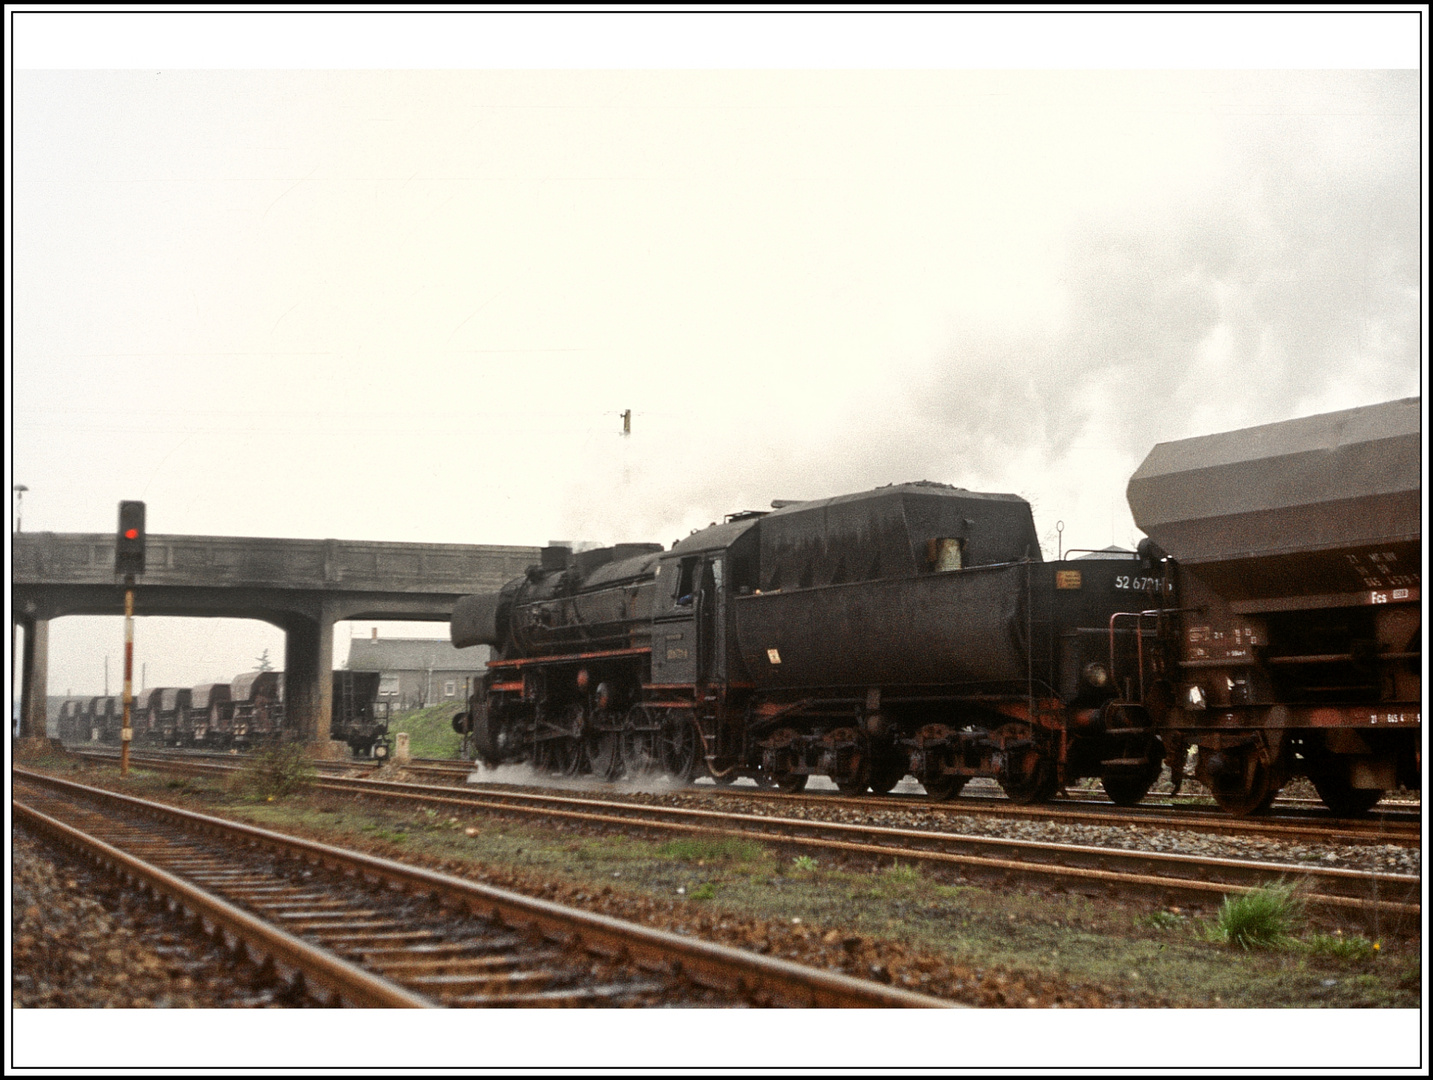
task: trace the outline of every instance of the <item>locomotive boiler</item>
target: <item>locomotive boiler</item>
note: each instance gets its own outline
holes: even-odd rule
[[[544,549],[543,562],[497,592],[466,597],[455,606],[450,632],[455,647],[489,644],[496,652],[457,725],[471,730],[479,759],[491,764],[525,760],[545,771],[612,778],[657,770],[685,780],[706,771],[720,784],[744,775],[794,792],[813,775],[829,776],[843,791],[888,791],[910,773],[937,799],[955,795],[972,776],[994,777],[1019,802],[1039,801],[1079,776],[1099,776],[1112,799],[1137,802],[1157,776],[1165,750],[1139,698],[1152,657],[1137,617],[1149,580],[1133,552],[1108,551],[1044,562],[1027,501],[924,482],[734,515],[663,550],[657,545],[629,545],[574,554],[563,548]]]
[[[1244,814],[1265,810],[1289,777],[1307,775],[1330,810],[1347,815],[1370,809],[1388,789],[1421,785],[1421,399],[1413,398],[1155,446],[1128,484],[1128,500],[1137,525],[1151,538],[1149,566],[1167,583],[1169,603],[1150,603],[1159,671],[1146,702],[1171,749],[1171,760],[1183,761],[1185,745],[1197,747],[1196,774],[1228,812]]]

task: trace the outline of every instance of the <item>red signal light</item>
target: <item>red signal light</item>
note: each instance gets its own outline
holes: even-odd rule
[[[115,554],[115,574],[143,574],[145,568],[145,503],[141,501],[124,501],[119,504],[119,515]]]

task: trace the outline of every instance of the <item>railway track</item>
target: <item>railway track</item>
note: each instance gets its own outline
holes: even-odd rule
[[[1254,837],[1293,843],[1336,844],[1390,844],[1408,847],[1422,846],[1421,813],[1388,809],[1358,820],[1335,819],[1325,812],[1299,807],[1297,813],[1284,812],[1261,818],[1232,818],[1221,811],[1146,805],[1121,809],[1107,802],[1065,799],[1037,806],[1020,806],[1000,796],[964,795],[948,802],[936,802],[916,793],[850,797],[833,792],[790,794],[754,787],[720,787],[697,785],[679,790],[715,800],[752,800],[778,806],[851,809],[876,813],[907,809],[949,817],[964,816],[1105,826],[1129,826],[1199,832],[1232,837]],[[407,773],[468,789],[472,763],[421,759],[403,767]],[[133,761],[209,763],[237,768],[235,755],[209,753],[144,751],[133,756]],[[361,761],[314,762],[323,773],[345,775],[377,771],[376,764]],[[117,757],[117,751],[84,749],[75,752],[94,757]],[[503,784],[502,790],[530,790]]]
[[[919,861],[935,865],[956,877],[1007,886],[1022,881],[1096,895],[1148,895],[1165,904],[1208,905],[1231,893],[1245,892],[1284,878],[1300,881],[1309,909],[1341,920],[1384,927],[1419,923],[1421,888],[1417,876],[1285,864],[963,834],[922,829],[895,828],[685,807],[675,807],[527,791],[436,787],[367,778],[333,777],[316,781],[315,788],[334,794],[359,795],[417,807],[480,810],[550,823],[560,821],[600,828],[618,827],[663,833],[720,835],[862,859]],[[205,771],[214,765],[195,763],[191,767]]]
[[[952,1004],[924,995],[669,933],[360,853],[183,810],[16,768],[14,813],[32,828],[189,909],[208,926],[331,1003],[367,1007],[717,1006],[944,1007]]]
[[[1062,799],[1035,806],[1017,805],[1000,796],[964,795],[948,802],[936,802],[916,794],[894,794],[877,797],[850,797],[837,794],[795,795],[761,789],[717,788],[717,792],[726,799],[750,798],[773,804],[841,806],[872,812],[909,808],[945,816],[967,816],[1108,826],[1140,825],[1144,827],[1203,832],[1225,836],[1258,837],[1289,842],[1421,845],[1420,816],[1395,813],[1354,821],[1331,818],[1326,812],[1318,816],[1278,814],[1261,818],[1232,818],[1223,812],[1143,804],[1128,809],[1089,800]]]

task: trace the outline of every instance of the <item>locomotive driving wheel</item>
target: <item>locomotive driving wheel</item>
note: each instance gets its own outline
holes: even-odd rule
[[[638,704],[628,714],[626,724],[621,734],[621,758],[628,777],[633,778],[656,771],[659,765],[657,742],[658,725],[654,724],[652,714],[644,707]]]
[[[669,709],[663,718],[657,737],[657,756],[663,771],[681,782],[690,783],[698,774],[703,760],[701,736],[694,719],[687,711],[679,709]]]
[[[583,742],[589,770],[597,778],[606,781],[614,780],[622,774],[621,732],[612,730],[595,730],[588,733]]]
[[[539,741],[534,748],[534,766],[538,771],[557,776],[575,776],[580,770],[580,752],[579,745],[574,739],[567,737],[556,737]]]

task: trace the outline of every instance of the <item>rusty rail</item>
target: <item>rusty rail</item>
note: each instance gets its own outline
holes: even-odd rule
[[[431,1008],[432,1002],[262,920],[192,884],[42,812],[17,799],[11,799],[14,816],[85,858],[158,894],[172,898],[217,931],[245,945],[258,956],[270,958],[277,971],[302,973],[306,986],[319,988],[327,997],[357,1008]]]
[[[492,914],[508,925],[527,926],[570,949],[586,948],[604,955],[624,955],[641,967],[679,972],[701,984],[798,1007],[841,1008],[897,1007],[934,1008],[955,1007],[953,1003],[902,989],[805,966],[635,924],[362,853],[172,807],[18,768],[14,770],[15,778],[129,808],[200,831],[252,842],[337,869],[367,874],[434,897],[478,914]]]

